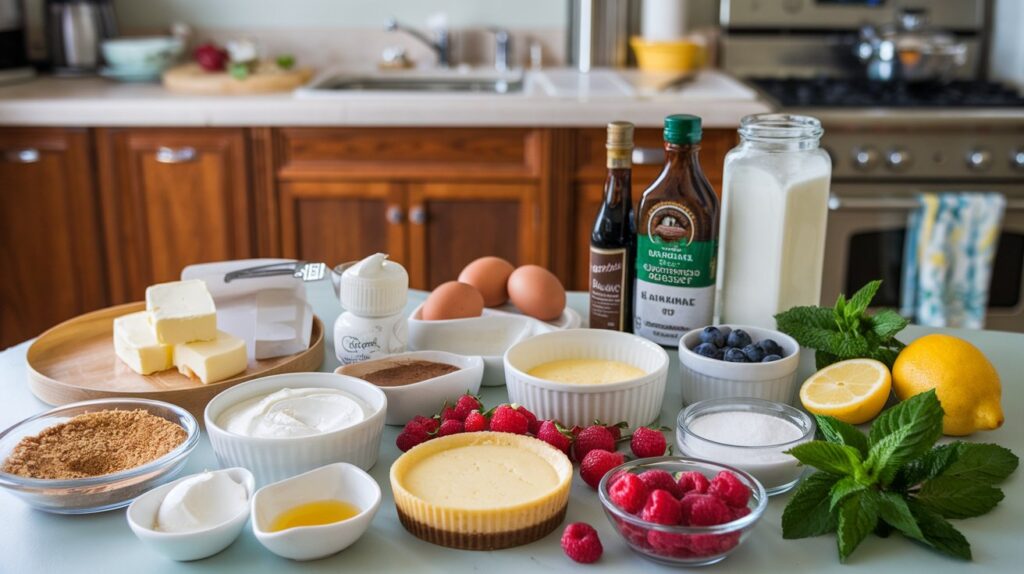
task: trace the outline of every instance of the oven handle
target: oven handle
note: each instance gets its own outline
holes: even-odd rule
[[[836,194],[830,194],[828,202],[828,210],[835,211],[848,209],[857,210],[891,210],[896,209],[909,211],[917,208],[921,204],[914,198],[873,198],[843,197]],[[1008,211],[1024,210],[1024,200],[1007,200],[1005,208]]]

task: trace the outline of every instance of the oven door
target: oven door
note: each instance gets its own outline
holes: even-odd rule
[[[899,308],[904,244],[908,216],[917,205],[915,193],[922,191],[955,191],[947,186],[881,184],[865,185],[833,182],[829,216],[821,300],[824,305],[831,305],[840,293],[851,294],[869,281],[881,278],[883,283],[874,301],[878,307]],[[1007,201],[999,243],[993,266],[986,329],[1024,332],[1024,190],[1014,185],[991,185],[977,186],[963,185],[961,189],[980,189],[1005,193]]]

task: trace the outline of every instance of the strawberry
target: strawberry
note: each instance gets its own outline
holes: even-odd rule
[[[454,417],[460,421],[464,421],[470,412],[474,410],[478,410],[482,409],[482,404],[478,397],[470,394],[465,394],[458,399],[454,408]]]
[[[644,507],[647,501],[649,493],[648,487],[636,474],[630,473],[625,473],[615,479],[609,489],[609,497],[611,501],[624,511],[634,514],[639,513]]]
[[[703,474],[697,471],[687,471],[680,474],[678,478],[678,485],[684,494],[692,492],[703,494],[706,493],[709,486],[709,481]]]
[[[572,443],[571,435],[557,423],[549,420],[540,421],[535,437],[541,440],[568,454]]]
[[[449,419],[442,423],[436,435],[440,437],[464,432],[464,423],[454,419]]]
[[[224,70],[229,60],[229,54],[226,50],[212,43],[208,43],[198,46],[195,50],[194,55],[194,59],[205,72],[218,72]]]
[[[575,460],[582,461],[591,450],[615,451],[615,440],[612,434],[605,426],[599,425],[592,425],[582,430],[576,437],[573,447],[573,453]]]
[[[503,404],[496,408],[491,418],[490,425],[490,431],[505,432],[522,435],[527,434],[529,427],[529,422],[526,416],[509,405]]]
[[[396,439],[396,446],[403,452],[407,451],[417,445],[427,441],[430,437],[429,433],[423,425],[414,421],[410,421]]]
[[[635,455],[640,458],[656,457],[665,456],[667,449],[667,445],[665,437],[660,431],[646,427],[639,427],[634,432],[630,444],[630,448]]]
[[[516,410],[525,416],[528,422],[528,432],[536,436],[540,426],[540,422],[536,416],[536,415],[521,405],[516,406]]]
[[[712,480],[707,491],[708,494],[716,497],[732,507],[737,508],[741,508],[746,507],[751,495],[751,490],[744,484],[732,473],[728,471],[721,471]]]
[[[684,494],[676,481],[670,473],[664,470],[652,469],[641,473],[637,476],[646,486],[651,491],[658,489],[666,490],[678,499]]]
[[[487,430],[488,426],[488,419],[478,410],[472,410],[466,417],[464,424],[464,428],[465,432],[478,432]]]
[[[576,562],[587,564],[597,561],[603,553],[603,548],[596,530],[587,523],[572,523],[566,527],[561,538],[561,545],[564,552],[568,557]]]
[[[600,481],[605,474],[614,468],[624,463],[625,457],[620,453],[597,449],[588,452],[580,464],[580,475],[585,482],[594,489],[596,489]]]
[[[622,433],[623,429],[627,428],[628,424],[625,420],[614,424],[603,425],[600,421],[595,421],[595,424],[601,424],[607,428],[612,435],[615,441],[619,441],[622,437]]]
[[[669,491],[659,489],[651,492],[640,514],[641,518],[646,521],[666,525],[676,525],[680,523],[681,515],[682,511],[680,502]]]
[[[455,408],[451,406],[446,403],[443,408],[439,416],[440,420],[442,423],[447,420],[459,420],[456,414]]]

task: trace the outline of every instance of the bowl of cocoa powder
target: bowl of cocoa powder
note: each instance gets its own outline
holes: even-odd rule
[[[106,511],[126,506],[139,495],[174,478],[182,469],[188,456],[199,441],[200,431],[196,419],[184,409],[165,402],[142,399],[104,399],[68,404],[25,419],[0,433],[0,485],[19,497],[32,507],[53,513],[80,514]]]

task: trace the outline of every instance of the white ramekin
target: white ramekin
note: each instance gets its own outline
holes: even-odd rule
[[[310,372],[275,375],[256,379],[235,386],[215,396],[206,407],[204,414],[206,429],[221,467],[242,467],[251,470],[258,486],[278,481],[336,462],[348,462],[368,471],[376,462],[387,409],[387,399],[383,392],[374,385],[356,378],[332,373],[316,373]],[[255,438],[228,432],[215,422],[226,409],[242,401],[274,392],[284,388],[311,388],[338,389],[350,393],[367,403],[373,411],[365,420],[347,428],[312,436],[280,438]]]
[[[599,329],[573,329],[539,335],[515,344],[504,355],[506,380],[510,401],[524,406],[542,419],[556,419],[566,426],[591,424],[596,420],[611,424],[626,420],[631,429],[650,423],[658,418],[663,401],[669,361],[667,353],[657,344],[632,334]],[[598,359],[619,361],[633,365],[645,371],[647,375],[618,383],[594,385],[567,384],[544,380],[527,374],[529,370],[541,364],[563,359]]]
[[[799,365],[799,344],[791,337],[778,331],[753,326],[728,324],[722,326],[746,331],[755,342],[768,338],[775,340],[786,354],[782,359],[768,363],[733,363],[701,356],[691,350],[700,343],[699,336],[703,328],[691,330],[682,336],[678,347],[683,404],[687,405],[708,399],[738,397],[757,398],[791,405],[797,392],[796,372]]]

